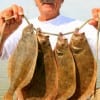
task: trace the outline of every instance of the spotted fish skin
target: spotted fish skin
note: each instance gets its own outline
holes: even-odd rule
[[[74,57],[76,65],[76,76],[77,84],[76,91],[72,98],[69,100],[87,100],[88,97],[91,96],[92,92],[93,93],[95,87],[96,79],[96,63],[91,50],[87,40],[85,36],[85,33],[82,33],[77,32],[73,33],[70,43],[70,47]]]
[[[64,34],[59,34],[55,49],[54,50],[55,58],[58,66],[57,70],[58,68],[58,92],[56,98],[56,100],[66,100],[70,98],[74,93],[76,88],[76,78],[75,65],[73,57],[70,49],[68,43],[67,39],[62,35]]]
[[[26,100],[55,100],[55,97],[57,93],[58,85],[58,78],[56,62],[55,63],[53,52],[51,48],[51,46],[49,40],[49,36],[45,36],[43,33],[42,34],[40,30],[37,30],[37,35],[39,43],[39,48],[38,52],[39,50],[38,56],[37,63],[34,75],[29,85],[25,88],[23,90],[24,95],[26,95]],[[29,96],[28,94],[29,92]]]
[[[17,92],[17,89],[20,90],[29,83],[32,78],[36,64],[38,52],[38,47],[37,38],[33,30],[33,25],[31,24],[27,26],[26,26],[23,31],[22,33],[22,37],[19,41],[17,46],[14,52],[11,56],[8,63],[8,73],[10,81],[10,85],[8,90],[4,97],[4,100],[13,100],[13,96],[16,90]]]

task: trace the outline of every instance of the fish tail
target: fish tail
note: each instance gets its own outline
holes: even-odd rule
[[[8,91],[4,96],[3,100],[13,100],[13,94]]]

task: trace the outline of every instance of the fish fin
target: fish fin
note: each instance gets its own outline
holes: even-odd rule
[[[13,95],[9,92],[7,92],[4,96],[3,100],[13,100]]]

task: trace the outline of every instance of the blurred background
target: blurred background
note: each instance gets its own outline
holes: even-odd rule
[[[82,20],[86,20],[92,17],[91,14],[91,9],[97,7],[99,7],[100,9],[100,0],[64,0],[64,2],[61,9],[61,13],[66,16]],[[25,14],[28,18],[32,18],[38,16],[39,13],[36,6],[34,2],[34,0],[0,0],[1,4],[0,2],[0,11],[1,11],[6,8],[12,5],[13,4],[17,4],[23,7],[24,9]],[[2,100],[2,97],[6,91],[9,85],[7,74],[7,61],[1,61],[0,59],[0,100]]]

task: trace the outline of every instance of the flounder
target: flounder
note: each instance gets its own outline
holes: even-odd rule
[[[93,55],[87,40],[84,31],[83,33],[79,33],[78,31],[76,32],[74,32],[71,39],[70,43],[70,47],[74,57],[76,65],[76,76],[77,84],[76,91],[72,98],[69,100],[87,100],[91,95],[94,91],[96,80],[96,71],[97,73],[96,68],[97,70],[96,66],[96,63]]]
[[[37,63],[34,75],[30,83],[31,84],[29,84],[25,87],[24,87],[22,91],[23,91],[23,95],[25,96],[25,100],[55,100],[56,94],[57,94],[58,84],[58,80],[57,67],[54,57],[53,52],[51,48],[51,46],[49,40],[49,36],[46,35],[41,32],[40,29],[37,29],[37,35],[39,43],[39,46]]]
[[[33,26],[31,23],[30,25],[26,26],[23,31],[22,36],[22,37],[19,41],[17,46],[14,52],[11,56],[8,63],[8,73],[10,80],[10,85],[7,92],[4,97],[4,100],[13,100],[13,96],[15,92],[15,91],[20,90],[25,86],[30,83],[31,80],[33,76],[36,64],[38,52],[38,44],[36,34],[34,33]]]
[[[66,100],[70,98],[74,93],[76,88],[76,76],[75,65],[73,56],[69,47],[67,39],[62,35],[64,34],[59,34],[55,49],[54,50],[55,57],[58,67],[57,66],[58,70],[58,92],[56,98],[56,100]]]

